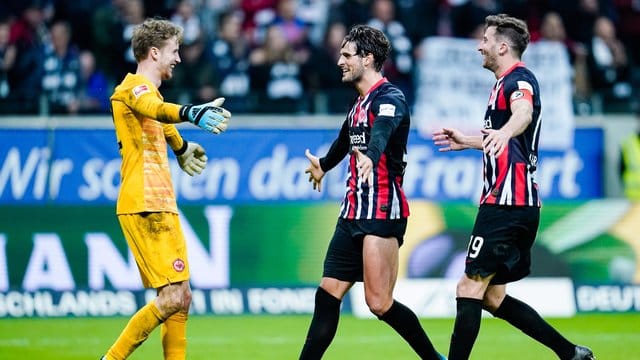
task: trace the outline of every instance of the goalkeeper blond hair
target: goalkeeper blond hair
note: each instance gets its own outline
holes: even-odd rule
[[[177,37],[179,43],[182,43],[183,33],[183,29],[179,26],[167,20],[158,18],[151,18],[138,25],[134,29],[131,43],[135,59],[138,62],[146,58],[149,51],[152,47],[161,48],[166,41],[174,37]]]

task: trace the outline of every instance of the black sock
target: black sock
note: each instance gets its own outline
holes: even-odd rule
[[[570,359],[574,356],[575,344],[573,344],[566,339],[540,316],[535,310],[525,303],[507,295],[493,315],[497,317],[505,320],[529,336],[553,350],[557,354],[560,359]]]
[[[315,297],[315,303],[314,314],[308,332],[305,343],[301,352],[299,359],[303,360],[314,359],[321,359],[324,353],[330,344],[334,337],[337,329],[339,318],[341,300],[337,299],[320,287],[318,287]]]
[[[482,301],[478,299],[460,297],[456,299],[457,303],[457,312],[450,344],[448,360],[468,360],[473,346],[479,332],[481,322],[482,310]]]
[[[424,359],[440,360],[436,351],[421,325],[415,313],[402,304],[394,300],[392,306],[382,315],[377,317],[388,324],[405,339],[419,356]]]

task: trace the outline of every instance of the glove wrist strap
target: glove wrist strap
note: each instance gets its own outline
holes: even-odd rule
[[[176,150],[174,150],[174,154],[177,156],[179,156],[185,153],[187,149],[188,145],[188,141],[187,140],[183,140],[183,144],[180,149]]]
[[[192,105],[190,104],[186,105],[182,105],[179,111],[179,114],[180,118],[183,122],[190,121],[188,115],[190,108],[191,110]]]

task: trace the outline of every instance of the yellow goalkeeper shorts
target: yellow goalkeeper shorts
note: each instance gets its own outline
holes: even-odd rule
[[[134,256],[145,288],[159,288],[169,284],[189,280],[189,269],[187,256],[186,243],[179,221],[179,216],[173,213],[163,212],[147,212],[134,214],[122,214],[117,216],[126,240]]]

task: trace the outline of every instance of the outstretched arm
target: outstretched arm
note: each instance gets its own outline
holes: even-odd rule
[[[475,149],[482,150],[482,136],[467,136],[463,134],[458,130],[453,128],[444,128],[434,132],[432,138],[435,145],[439,147],[439,152],[456,151],[467,149]]]
[[[162,123],[173,124],[188,121],[207,131],[217,134],[226,130],[228,122],[231,116],[230,112],[221,106],[224,102],[225,98],[218,98],[208,103],[197,105],[181,105],[165,102],[156,95],[150,91],[148,86],[144,84],[136,87],[131,91],[121,91],[112,97],[112,101],[120,101],[124,103],[134,112],[146,118],[154,119]],[[143,89],[136,93],[137,88]]]

